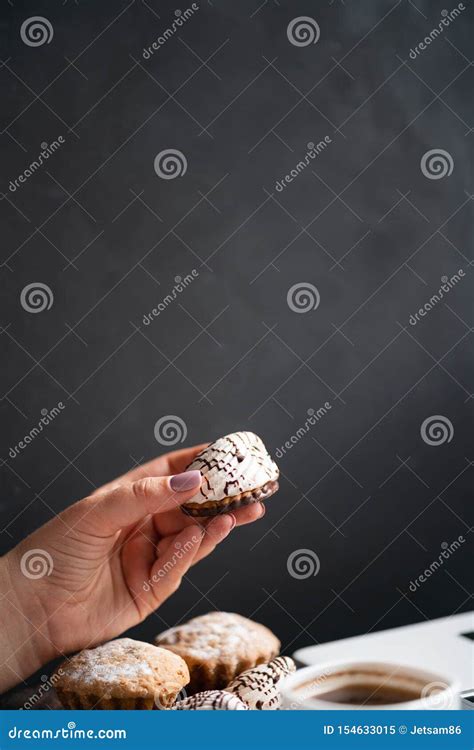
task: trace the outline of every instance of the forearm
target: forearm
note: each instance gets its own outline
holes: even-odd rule
[[[22,681],[36,671],[49,660],[47,640],[39,624],[39,618],[34,616],[35,601],[26,591],[22,591],[22,580],[11,571],[15,564],[14,552],[0,558],[0,694]],[[30,604],[25,604],[28,599]]]

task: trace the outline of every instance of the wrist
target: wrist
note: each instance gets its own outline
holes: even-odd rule
[[[15,549],[0,559],[0,666],[0,694],[27,678],[55,656],[54,650],[47,637],[46,628],[41,626],[41,621],[45,619],[41,617],[42,608],[36,595],[31,590],[30,582],[22,575]]]

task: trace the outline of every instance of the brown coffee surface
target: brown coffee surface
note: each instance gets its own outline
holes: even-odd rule
[[[420,690],[415,689],[411,690],[388,685],[381,685],[377,687],[367,684],[361,683],[341,687],[336,689],[318,693],[314,696],[319,700],[336,703],[355,705],[386,705],[406,702],[419,699],[421,694]]]
[[[358,706],[387,705],[407,702],[420,699],[425,682],[417,677],[407,676],[397,670],[391,673],[381,667],[374,667],[369,670],[352,667],[324,675],[302,684],[297,687],[296,691],[304,699],[316,699],[321,701]]]

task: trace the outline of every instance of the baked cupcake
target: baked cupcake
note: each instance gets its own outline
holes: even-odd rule
[[[175,701],[176,697],[189,680],[189,671],[182,658],[169,650],[127,638],[115,640],[93,649],[82,651],[61,665],[61,669],[57,672],[56,691],[63,706],[68,709],[140,709],[167,708]]]
[[[223,689],[240,673],[257,665],[272,660],[280,651],[280,642],[267,627],[234,613],[213,612],[193,619],[186,623],[170,629],[157,636],[155,640],[157,645],[170,650],[184,659],[190,671],[190,682],[186,689],[188,695],[201,691]]]
[[[267,451],[261,439],[252,432],[236,432],[219,439],[202,451],[189,466],[187,470],[200,470],[203,480],[198,493],[182,506],[183,512],[192,516],[210,516],[229,511],[243,505],[265,500],[278,490],[279,469]]]

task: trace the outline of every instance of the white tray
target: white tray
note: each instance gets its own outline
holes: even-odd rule
[[[469,612],[407,626],[382,631],[303,648],[296,651],[293,656],[303,666],[312,664],[353,659],[394,661],[453,676],[460,681],[462,690],[466,690],[474,687],[474,641],[461,634],[474,632],[474,612]]]

